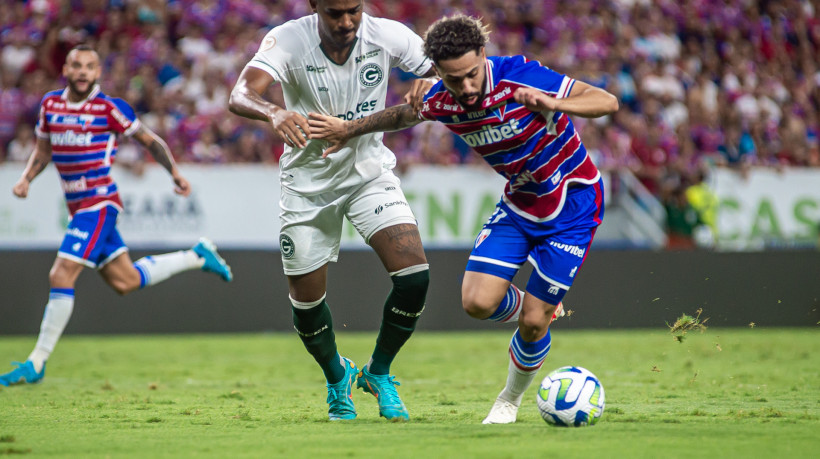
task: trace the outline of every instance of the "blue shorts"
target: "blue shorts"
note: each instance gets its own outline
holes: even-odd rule
[[[76,213],[68,224],[65,236],[58,252],[58,257],[68,259],[92,268],[100,268],[121,254],[128,250],[116,227],[118,212],[115,208],[107,206],[97,210]]]
[[[548,303],[557,305],[568,291],[585,259],[597,228],[601,223],[604,212],[603,184],[599,180],[597,184],[569,187],[562,211],[555,219],[545,222],[534,222],[518,215],[501,201],[477,237],[467,265],[466,270],[490,274],[511,281],[527,259],[535,267],[526,287],[527,292]]]

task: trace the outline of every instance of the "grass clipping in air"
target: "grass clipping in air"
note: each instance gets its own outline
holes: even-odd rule
[[[671,325],[667,322],[670,332],[679,343],[682,343],[689,331],[699,330],[701,333],[706,330],[707,326],[705,325],[708,320],[708,318],[701,320],[700,317],[703,311],[700,307],[696,312],[696,316],[691,316],[687,314],[683,314]]]

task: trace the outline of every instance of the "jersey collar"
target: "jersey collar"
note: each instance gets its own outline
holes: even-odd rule
[[[69,89],[70,88],[66,87],[60,96],[62,100],[66,101],[66,106],[68,109],[77,110],[81,108],[83,104],[92,99],[96,97],[100,92],[100,88],[99,84],[95,84],[88,96],[82,100],[78,102],[71,102],[68,98]]]

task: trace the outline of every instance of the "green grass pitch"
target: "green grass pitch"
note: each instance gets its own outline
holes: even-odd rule
[[[664,331],[561,331],[559,322],[553,331],[553,347],[533,387],[528,390],[516,424],[488,426],[480,424],[505,381],[510,330],[495,332],[417,333],[392,365],[412,421],[398,425],[379,418],[375,398],[358,390],[353,395],[360,416],[355,421],[336,423],[327,422],[324,383],[321,373],[294,334],[150,336],[65,336],[51,360],[43,384],[0,389],[0,453],[36,457],[421,457],[477,457],[500,458],[545,457],[721,457],[815,457],[820,447],[820,338],[819,329],[709,329],[704,333],[689,333],[681,344]],[[534,400],[537,382],[551,369],[572,364],[588,368],[599,377],[606,390],[606,410],[599,424],[585,428],[554,428],[541,421]],[[362,366],[372,350],[374,333],[338,333],[340,351]],[[24,358],[34,344],[35,337],[0,337],[0,359]]]

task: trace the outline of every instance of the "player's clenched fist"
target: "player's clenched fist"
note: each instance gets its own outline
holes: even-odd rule
[[[20,198],[26,198],[28,193],[29,187],[30,182],[23,177],[21,177],[18,181],[13,187],[13,194]]]
[[[528,109],[532,111],[542,111],[546,110],[555,111],[557,107],[557,99],[546,95],[544,92],[531,88],[519,88],[513,94],[515,101],[523,105]]]
[[[306,147],[307,143],[305,136],[310,130],[307,120],[301,115],[295,112],[286,110],[278,110],[271,119],[274,131],[288,146],[293,147],[302,148]]]
[[[323,151],[323,158],[338,151],[344,146],[348,139],[345,127],[345,121],[337,117],[329,116],[311,112],[308,114],[309,118],[309,131],[311,139],[319,139],[327,141],[331,146]]]

